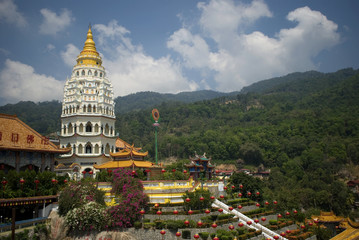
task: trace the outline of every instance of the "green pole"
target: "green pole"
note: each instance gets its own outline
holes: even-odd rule
[[[157,126],[155,126],[155,156],[156,166],[158,163],[158,157],[157,142]]]

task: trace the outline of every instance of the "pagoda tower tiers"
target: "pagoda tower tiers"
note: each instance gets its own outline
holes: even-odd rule
[[[102,60],[96,49],[90,25],[83,49],[76,60],[77,62],[72,71],[71,78],[67,78],[64,88],[64,96],[62,106],[61,125],[60,144],[61,148],[72,147],[72,151],[70,153],[63,155],[58,159],[60,164],[55,170],[60,174],[67,173],[73,178],[77,179],[95,173],[93,166],[95,164],[102,164],[110,160],[110,153],[116,151],[115,116],[114,108],[115,106],[113,90],[111,82],[107,79],[105,69],[102,65]]]

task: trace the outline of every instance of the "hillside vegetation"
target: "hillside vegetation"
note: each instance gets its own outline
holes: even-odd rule
[[[204,152],[218,163],[242,159],[244,163],[257,166],[261,164],[272,170],[265,189],[266,197],[278,199],[289,210],[298,206],[308,209],[312,207],[344,214],[348,213],[349,206],[355,199],[348,191],[343,180],[358,177],[358,172],[352,171],[359,163],[359,70],[344,69],[337,72],[327,74],[315,72],[295,73],[282,77],[263,81],[246,88],[240,93],[233,96],[227,95],[218,98],[188,103],[177,101],[159,101],[158,105],[146,104],[154,100],[144,98],[138,101],[138,106],[130,106],[135,111],[117,112],[116,130],[125,141],[148,150],[150,159],[154,157],[154,129],[151,118],[151,110],[154,106],[159,110],[161,118],[159,130],[159,158],[161,162],[170,157],[180,159],[187,159],[196,152],[200,154]],[[38,103],[25,102],[15,105],[0,106],[0,112],[16,113],[24,121],[41,133],[59,130],[59,118],[62,105],[58,102]],[[141,93],[151,98],[162,99],[161,95],[150,93]],[[134,95],[128,97],[128,106],[132,101]],[[116,99],[117,105],[121,105],[120,99]]]

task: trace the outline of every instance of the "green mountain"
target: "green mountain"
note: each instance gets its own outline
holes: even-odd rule
[[[236,95],[238,92],[227,93],[223,93],[210,90],[199,90],[201,91],[187,92],[183,92],[176,94],[164,94],[153,92],[140,92],[122,97],[117,97],[115,100],[116,104],[115,109],[116,113],[121,113],[121,114],[133,111],[137,111],[149,108],[152,108],[162,103],[169,103],[173,104],[180,103],[189,103],[199,101],[212,99],[224,96]]]
[[[297,208],[333,211],[337,214],[347,215],[355,198],[346,187],[345,180],[359,178],[359,75],[356,71],[344,70],[331,74],[320,74],[314,79],[301,78],[292,80],[290,84],[285,81],[272,85],[265,81],[268,86],[259,92],[249,92],[232,97],[223,97],[216,99],[175,106],[164,103],[158,106],[161,117],[158,140],[159,161],[165,162],[168,157],[187,159],[196,152],[201,154],[205,152],[215,163],[236,162],[247,165],[258,166],[262,164],[272,170],[263,190],[263,195],[270,199],[274,198],[281,203],[279,208],[283,211]],[[154,157],[154,132],[149,109],[120,115],[117,120],[117,127],[122,138],[149,151],[150,157]],[[258,83],[258,88],[263,87]]]
[[[190,154],[205,152],[215,163],[228,162],[236,162],[254,166],[263,165],[271,170],[270,178],[263,190],[266,197],[270,198],[274,196],[279,203],[282,211],[300,207],[306,209],[315,208],[340,214],[348,214],[349,204],[355,200],[343,182],[344,179],[359,179],[359,149],[359,70],[345,69],[333,73],[306,72],[290,74],[286,76],[256,83],[235,95],[222,95],[212,99],[196,98],[207,91],[173,95],[167,95],[147,92],[116,99],[117,106],[122,105],[128,107],[121,112],[117,111],[116,130],[125,141],[142,147],[145,151],[149,151],[149,159],[154,159],[154,129],[151,118],[151,111],[154,106],[159,110],[161,118],[158,137],[158,153],[160,162],[165,162],[168,157],[187,159]],[[61,110],[61,103],[55,101],[39,103],[25,102],[0,107],[0,113],[17,114],[22,120],[41,133],[58,132]],[[184,99],[194,98],[187,104]],[[218,93],[207,92],[213,96]]]

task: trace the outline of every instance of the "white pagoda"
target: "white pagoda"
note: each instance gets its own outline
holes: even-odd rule
[[[116,147],[115,145],[117,137],[115,133],[115,118],[114,106],[115,108],[113,89],[110,81],[107,79],[105,69],[102,65],[102,60],[96,49],[90,25],[87,35],[83,50],[76,59],[77,63],[73,68],[71,78],[67,79],[64,88],[64,96],[62,106],[61,125],[60,144],[61,148],[72,147],[72,152],[61,156],[58,160],[58,164],[55,170],[59,174],[63,174],[67,173],[71,178],[76,179],[95,174],[93,164],[102,164],[110,160],[110,152],[116,152]]]

